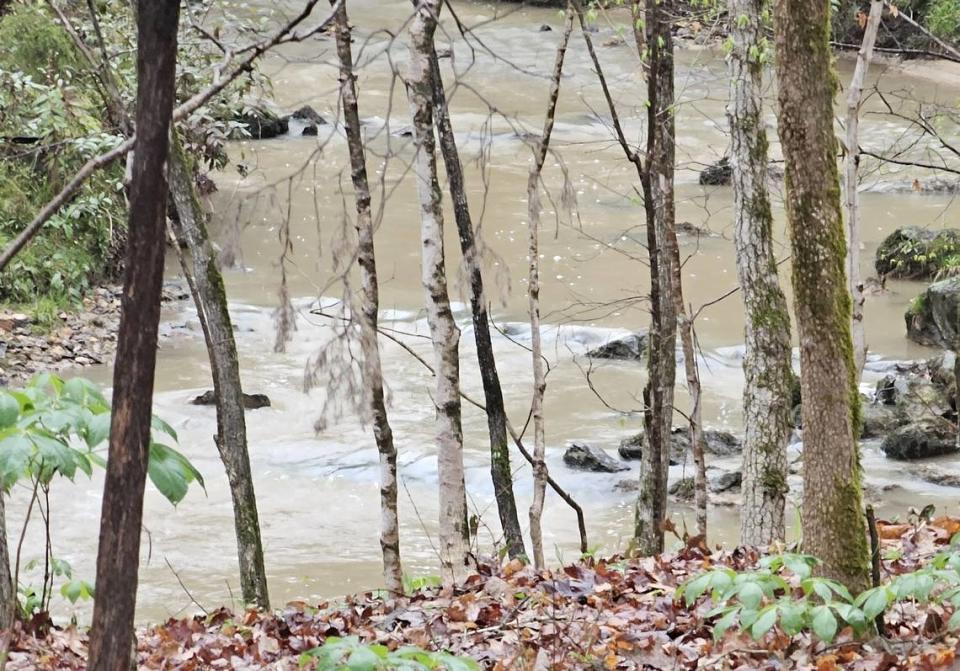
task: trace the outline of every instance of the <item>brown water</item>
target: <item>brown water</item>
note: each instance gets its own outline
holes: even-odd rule
[[[274,604],[300,597],[312,600],[379,586],[377,455],[371,433],[349,412],[318,435],[313,429],[325,400],[324,388],[303,393],[304,364],[332,337],[329,323],[309,312],[321,293],[329,304],[343,289],[331,282],[349,175],[341,129],[321,125],[319,137],[236,142],[230,154],[251,169],[246,178],[231,169],[216,177],[221,190],[212,200],[219,237],[226,244],[239,233],[241,267],[227,274],[247,391],[269,394],[274,406],[248,414],[250,442]],[[554,477],[574,494],[585,509],[591,543],[608,552],[624,547],[631,533],[633,495],[614,490],[616,481],[638,478],[637,463],[627,474],[581,474],[565,468],[559,458],[568,440],[579,439],[613,450],[621,438],[641,429],[640,416],[610,411],[590,390],[578,365],[587,347],[647,324],[642,212],[634,196],[635,174],[612,139],[608,115],[579,36],[568,54],[553,149],[543,180],[549,190],[541,239],[545,344],[552,365],[545,402],[549,461]],[[446,20],[441,43],[452,42],[455,57],[442,65],[449,82],[453,66],[461,76],[451,107],[468,178],[474,216],[482,221],[495,319],[512,337],[495,334],[495,345],[509,413],[516,425],[526,418],[531,386],[529,354],[525,349],[526,178],[531,152],[516,133],[540,131],[548,77],[562,21],[553,11],[524,9],[494,21],[494,5],[456,3],[462,21],[479,26],[469,48]],[[211,437],[215,431],[214,409],[189,406],[185,401],[210,385],[209,369],[194,316],[189,310],[167,316],[186,327],[186,337],[166,339],[160,352],[156,411],[180,431],[181,447],[206,477],[207,493],[195,490],[174,510],[148,486],[139,616],[144,621],[195,609],[172,569],[198,601],[207,607],[230,601],[238,590],[229,494]],[[378,204],[388,193],[377,241],[384,325],[423,337],[415,186],[409,171],[411,139],[391,134],[410,124],[406,98],[390,67],[404,73],[407,46],[381,30],[399,30],[409,11],[404,1],[352,0],[360,73],[360,98]],[[683,242],[686,300],[698,307],[735,287],[730,189],[697,186],[697,170],[724,154],[726,71],[719,51],[689,49],[678,52],[678,219],[708,228],[716,236]],[[405,351],[385,341],[383,353],[394,431],[400,452],[402,549],[408,573],[435,573],[436,502],[429,373]],[[736,294],[704,310],[698,320],[706,422],[715,427],[740,430],[742,308]],[[286,47],[266,62],[280,108],[310,104],[330,120],[337,117],[337,87],[332,40],[321,38]],[[874,192],[876,184],[909,181],[913,174],[868,174],[862,199],[865,274],[876,246],[888,232],[903,224],[949,225],[960,210],[949,196]],[[53,511],[56,555],[71,562],[79,576],[93,577],[101,478],[58,486]],[[868,300],[866,332],[878,362],[930,355],[904,338],[903,310],[922,285],[893,282],[888,293]],[[485,419],[475,408],[464,405],[465,455],[470,503],[483,520],[480,543],[489,549],[497,524],[487,469]],[[953,508],[952,492],[912,479],[867,444],[863,456],[870,487],[900,486],[879,496],[882,510],[893,513],[930,502]],[[625,45],[599,47],[629,137],[642,140],[644,91],[634,50]],[[883,89],[903,91],[916,100],[954,101],[960,82],[937,71],[881,66]],[[282,227],[288,220],[294,247],[287,270],[298,326],[286,354],[272,353]],[[619,363],[598,366],[592,378],[598,391],[616,408],[634,410],[645,378],[642,365]],[[544,518],[548,556],[569,560],[577,555],[576,524],[563,502],[550,493]],[[464,389],[482,398],[468,316],[460,303]],[[869,113],[862,122],[863,145],[882,149],[904,126]],[[733,498],[711,510],[712,541],[734,541],[737,519]],[[514,456],[520,510],[526,511],[531,494],[530,471]],[[554,210],[563,186],[563,165],[576,196],[576,214]],[[19,492],[9,509],[11,530],[19,528],[24,496]],[[460,260],[454,235],[447,240],[451,278]],[[406,335],[411,346],[430,359],[429,341]],[[779,254],[787,256],[781,210],[777,203]],[[693,522],[689,508],[674,505],[671,515]],[[602,21],[596,44],[615,36]],[[841,81],[849,80],[850,63],[840,62]],[[93,373],[109,384],[110,370]],[[865,387],[879,375],[867,372]],[[674,478],[691,469],[675,467]]]

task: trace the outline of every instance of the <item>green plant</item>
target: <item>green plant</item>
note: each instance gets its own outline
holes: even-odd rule
[[[440,576],[434,575],[428,575],[412,577],[404,574],[403,579],[403,584],[404,590],[408,595],[426,588],[442,586],[442,580]]]
[[[675,595],[689,607],[704,595],[709,595],[713,606],[706,614],[706,618],[717,618],[713,624],[713,636],[719,640],[730,627],[736,627],[759,640],[776,625],[789,637],[808,630],[827,644],[835,638],[842,625],[850,626],[856,636],[862,636],[871,630],[876,618],[897,602],[935,603],[952,608],[953,612],[947,624],[949,629],[960,629],[960,551],[953,543],[950,550],[937,554],[929,565],[917,571],[894,576],[887,584],[866,590],[854,598],[843,585],[835,581],[812,575],[819,560],[809,555],[785,554],[763,557],[757,570],[740,572],[727,567],[719,567],[696,576],[679,587]]]
[[[71,602],[91,596],[94,590],[90,584],[75,578],[68,563],[54,557],[50,535],[50,487],[56,477],[75,478],[78,472],[91,476],[93,468],[106,466],[105,450],[110,428],[110,406],[97,386],[84,378],[64,379],[56,375],[46,373],[35,376],[23,389],[0,389],[0,496],[19,483],[25,484],[31,492],[14,564],[14,575],[21,598],[21,614],[28,616],[39,610],[48,610],[56,578],[63,578],[60,593]],[[153,417],[148,469],[150,480],[174,506],[184,498],[192,481],[204,486],[202,476],[184,456],[166,443],[178,441],[176,431],[162,419]],[[21,549],[34,509],[44,521],[46,539],[42,560],[26,563],[25,571],[43,565],[43,578],[41,591],[20,584]]]
[[[389,670],[422,671],[444,670],[451,671],[479,671],[480,667],[475,661],[443,652],[429,652],[413,646],[406,646],[393,651],[382,645],[361,643],[358,637],[352,636],[343,638],[329,637],[323,645],[303,653],[300,658],[300,665],[305,666],[312,663],[317,671],[374,671]]]

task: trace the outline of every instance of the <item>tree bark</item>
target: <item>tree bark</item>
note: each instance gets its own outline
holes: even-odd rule
[[[675,152],[673,45],[670,22],[673,0],[646,0],[645,38],[649,57],[646,165],[641,175],[646,221],[651,280],[651,322],[649,334],[648,380],[644,390],[646,446],[642,456],[641,480],[635,516],[635,535],[639,552],[650,555],[662,552],[664,545],[664,529],[676,368],[676,338],[677,322],[674,259],[678,258],[675,233],[675,210],[673,184]]]
[[[864,34],[855,69],[847,95],[846,133],[845,138],[846,151],[844,167],[845,183],[845,203],[848,237],[846,265],[852,301],[852,330],[853,350],[858,382],[866,362],[867,345],[863,321],[863,312],[865,299],[863,282],[860,273],[860,221],[858,184],[859,150],[859,109],[861,104],[863,83],[869,67],[883,9],[883,0],[871,0],[871,7],[864,30]]]
[[[167,188],[164,166],[168,153],[169,130],[173,111],[179,1],[157,0],[142,5],[138,14],[138,52],[137,135],[130,200],[129,237],[125,279],[115,365],[109,452],[102,506],[94,609],[90,637],[89,668],[95,671],[127,671],[131,663],[143,501],[151,434],[152,402],[165,246],[164,237]]]
[[[470,300],[479,368],[484,392],[491,454],[491,474],[498,511],[508,555],[512,558],[524,555],[525,551],[514,492],[507,431],[505,406],[492,344],[477,241],[480,231],[474,232],[468,204],[462,167],[454,135],[435,46],[431,43],[431,66],[433,82],[433,99],[441,151],[446,169],[464,264],[470,283]]]
[[[762,114],[762,63],[760,59],[763,0],[729,0],[730,33],[733,45],[729,59],[730,77],[730,96],[728,111],[731,133],[731,159],[738,278],[745,308],[745,333],[746,355],[743,363],[745,382],[743,397],[745,437],[742,459],[743,476],[740,541],[744,545],[764,545],[784,540],[785,528],[784,520],[787,489],[787,446],[790,434],[791,364],[791,332],[787,302],[780,285],[773,248],[772,217],[767,180],[768,147]]]
[[[851,300],[844,270],[846,241],[841,213],[840,188],[833,123],[833,101],[837,86],[829,46],[829,0],[777,0],[775,17],[780,137],[786,164],[786,199],[793,263],[794,304],[800,340],[804,438],[803,551],[821,558],[820,571],[856,592],[869,587],[869,554],[862,506],[861,469],[857,441],[860,425],[860,406],[851,336]]]
[[[375,441],[379,452],[381,513],[380,543],[382,552],[385,584],[388,591],[395,595],[402,595],[404,591],[400,554],[397,473],[397,455],[385,402],[383,377],[378,338],[379,295],[374,240],[374,227],[371,211],[371,198],[360,121],[351,45],[351,31],[345,1],[335,11],[335,32],[340,71],[340,92],[349,153],[357,216],[355,226],[358,238],[358,258],[362,286],[359,311],[364,380],[369,399]]]
[[[416,0],[414,17],[410,24],[411,54],[407,86],[412,110],[415,151],[414,167],[420,203],[422,266],[421,273],[427,316],[435,358],[437,380],[434,401],[437,411],[437,438],[440,511],[439,548],[442,577],[445,583],[457,583],[465,578],[468,565],[469,533],[465,498],[458,348],[460,332],[453,318],[449,300],[444,257],[442,197],[439,185],[435,149],[431,56],[441,0]]]
[[[8,539],[5,520],[5,493],[0,490],[0,631],[9,631],[13,626],[16,615],[16,590],[12,580]],[[9,650],[7,645],[3,651]]]
[[[175,216],[171,218],[171,225],[178,243],[188,249],[190,262],[184,254],[180,255],[183,272],[188,279],[203,330],[212,373],[217,413],[217,433],[215,440],[228,480],[232,498],[243,602],[266,610],[270,609],[268,587],[255,491],[249,457],[238,355],[222,276],[218,266],[216,253],[208,238],[205,212],[197,197],[193,169],[174,132],[170,151],[169,172],[171,197],[175,206]]]
[[[548,98],[548,102],[542,135],[534,150],[534,161],[529,170],[527,188],[528,212],[528,252],[529,262],[528,285],[528,304],[531,328],[531,342],[532,364],[534,381],[531,408],[531,414],[534,430],[534,459],[533,468],[534,482],[533,499],[529,512],[529,523],[535,568],[539,570],[545,567],[541,521],[545,499],[548,474],[545,458],[545,432],[543,410],[543,401],[546,385],[546,376],[542,351],[539,294],[540,290],[539,271],[539,230],[541,203],[539,196],[539,181],[546,158],[554,124],[562,71],[566,52],[573,26],[574,13],[568,10],[563,35],[557,49]]]

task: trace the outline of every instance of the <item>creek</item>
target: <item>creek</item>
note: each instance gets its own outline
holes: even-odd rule
[[[244,163],[243,176],[233,166],[214,176],[220,189],[211,199],[215,238],[235,252],[239,269],[226,272],[246,392],[268,394],[273,406],[248,412],[249,441],[274,604],[300,598],[310,602],[380,586],[377,455],[370,428],[362,425],[348,398],[327,395],[343,377],[323,370],[313,391],[304,393],[306,363],[336,337],[330,322],[310,312],[319,302],[328,306],[342,293],[333,261],[352,197],[344,138],[337,124],[337,75],[332,38],[322,36],[285,47],[264,61],[278,107],[288,111],[309,103],[332,123],[320,126],[318,136],[239,141],[230,145],[232,163]],[[541,247],[544,348],[550,361],[545,411],[550,473],[584,506],[591,543],[604,553],[625,549],[631,535],[635,494],[614,488],[617,481],[638,479],[638,462],[617,475],[574,472],[560,458],[568,441],[579,440],[614,452],[620,440],[642,429],[642,416],[611,411],[585,381],[583,352],[611,337],[647,328],[643,211],[636,196],[636,174],[613,139],[608,113],[580,35],[574,34],[567,56],[552,154],[545,169]],[[526,321],[526,178],[531,156],[524,134],[540,132],[549,76],[563,21],[554,10],[457,1],[459,19],[476,27],[468,45],[447,15],[437,45],[453,48],[453,58],[442,62],[475,219],[481,222],[492,314],[502,330],[493,339],[508,411],[517,426],[527,417],[532,383]],[[209,367],[194,313],[186,309],[164,315],[180,336],[162,341],[154,411],[177,428],[183,450],[206,477],[206,493],[194,489],[175,510],[148,484],[138,620],[153,621],[195,609],[179,580],[208,609],[239,595],[230,496],[213,440],[215,410],[187,403],[210,384]],[[418,203],[409,163],[413,154],[406,95],[390,66],[403,74],[407,58],[405,39],[395,38],[409,15],[408,1],[350,0],[361,101],[377,208],[388,193],[376,239],[383,323],[426,359],[433,360],[421,309]],[[727,73],[720,49],[681,44],[677,52],[678,132],[677,219],[706,229],[710,235],[681,237],[685,299],[695,307],[717,300],[736,286],[730,188],[699,186],[697,173],[725,153]],[[436,478],[430,374],[407,351],[386,340],[382,345],[392,424],[400,455],[402,555],[408,574],[436,573]],[[741,433],[743,312],[735,293],[703,310],[696,323],[704,388],[704,418],[709,426]],[[882,185],[909,183],[914,173],[886,168],[865,171],[863,197],[863,273],[871,276],[873,252],[887,234],[901,225],[950,226],[960,213],[953,196],[890,191]],[[53,488],[54,555],[71,562],[77,575],[93,580],[102,482],[102,475]],[[613,29],[625,17],[615,14],[593,34],[629,139],[642,141],[645,90],[635,49]],[[955,491],[923,483],[867,442],[862,450],[867,484],[882,514],[898,514],[930,502],[955,512]],[[886,293],[868,297],[865,328],[875,360],[921,359],[936,352],[906,341],[903,312],[922,284],[889,281]],[[485,416],[465,403],[463,416],[469,505],[480,518],[479,542],[488,550],[498,528],[489,476]],[[953,103],[960,94],[960,76],[936,64],[875,64],[867,81],[917,100]],[[636,410],[646,375],[641,363],[596,362],[590,378],[598,394],[616,409]],[[465,392],[482,399],[472,331],[458,277],[459,250],[450,211],[446,254],[461,336],[462,375]],[[550,492],[543,521],[547,554],[554,562],[578,557],[574,514]],[[289,291],[297,311],[296,328],[284,354],[273,353],[282,232],[288,224],[292,246],[286,264]],[[865,106],[860,143],[879,151],[905,130],[906,123],[881,115],[873,98]],[[710,509],[711,543],[734,543],[737,532],[736,496],[727,496]],[[532,490],[529,468],[512,452],[523,528]],[[774,191],[778,256],[788,256],[780,185]],[[25,494],[18,491],[8,509],[11,536],[20,526]],[[669,512],[678,527],[694,525],[692,508],[672,503]],[[326,401],[340,402],[342,415],[314,431]],[[256,1],[251,6],[266,16],[297,4]],[[561,205],[565,172],[577,201],[574,214]],[[779,154],[770,96],[767,129],[775,159]],[[82,373],[109,385],[112,372],[105,368]],[[853,64],[839,60],[840,82],[849,82]],[[935,468],[958,468],[957,457],[932,460]],[[672,468],[672,477],[692,474],[692,462]],[[678,407],[685,411],[689,401],[679,377]],[[736,458],[710,461],[712,466],[736,468]],[[870,389],[880,374],[868,370],[863,386]],[[780,271],[789,296],[789,260]],[[176,258],[170,257],[167,272],[177,276]],[[799,525],[791,512],[791,534]]]

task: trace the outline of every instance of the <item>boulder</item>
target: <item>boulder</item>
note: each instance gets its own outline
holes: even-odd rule
[[[256,139],[270,139],[287,133],[289,129],[289,123],[287,118],[282,118],[270,111],[262,108],[252,108],[237,116],[236,120],[244,125],[251,138]]]
[[[717,456],[730,456],[738,454],[742,451],[742,441],[730,433],[725,431],[708,429],[704,431],[705,453]],[[691,448],[688,427],[674,427],[671,434],[671,444],[670,465],[676,465],[682,463],[685,455]],[[624,460],[641,460],[646,437],[643,431],[620,441],[618,453]]]
[[[305,105],[294,111],[290,116],[290,118],[298,120],[314,126],[327,124],[327,121],[309,105]]]
[[[587,352],[588,358],[615,360],[637,361],[641,360],[646,351],[648,344],[648,337],[646,333],[636,333],[610,341]]]
[[[898,391],[896,387],[897,378],[891,374],[887,374],[882,379],[877,382],[875,389],[875,401],[882,405],[892,406],[896,405],[898,395]]]
[[[304,127],[301,133],[302,136],[318,136],[318,128],[316,124],[312,124]]]
[[[956,439],[956,431],[947,421],[939,419],[929,419],[914,422],[898,428],[884,438],[881,444],[881,449],[888,458],[900,460],[923,459],[957,452]]]
[[[539,32],[551,32],[553,29],[550,25],[546,24],[542,24],[539,28]]]
[[[910,422],[910,416],[902,407],[879,404],[864,404],[862,408],[862,416],[861,439],[871,439],[884,437],[899,427]]]
[[[243,404],[245,409],[252,410],[271,406],[271,400],[264,394],[251,394],[243,393]],[[194,405],[204,405],[208,406],[216,404],[216,397],[213,390],[208,390],[191,400],[190,403]]]
[[[952,473],[946,473],[927,467],[910,468],[910,473],[924,481],[935,485],[947,487],[960,488],[960,475]]]
[[[954,276],[931,285],[912,301],[905,314],[905,319],[908,338],[919,344],[951,348],[955,345],[958,335],[957,321],[960,298],[960,276]]]
[[[668,490],[668,494],[675,497],[680,500],[684,501],[688,501],[693,499],[695,495],[695,482],[693,477],[685,477],[669,485]]]
[[[709,490],[714,493],[722,493],[740,487],[742,483],[742,471],[730,471],[724,472],[709,479],[708,484]]]
[[[566,465],[572,468],[585,471],[614,473],[629,470],[628,466],[608,455],[604,450],[581,443],[571,443],[563,455],[563,460]]]
[[[917,226],[908,226],[897,229],[883,241],[876,252],[875,265],[877,272],[881,277],[885,276],[908,279],[932,279],[960,262],[960,230],[956,229],[931,230]]]

